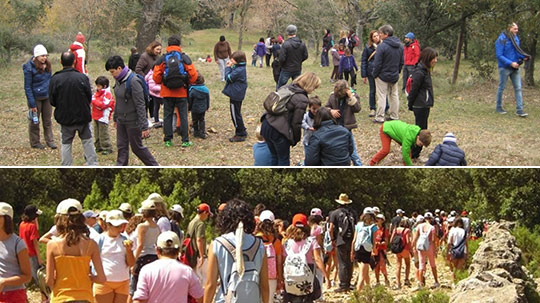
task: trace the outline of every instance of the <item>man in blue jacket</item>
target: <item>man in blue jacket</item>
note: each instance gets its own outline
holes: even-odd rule
[[[397,83],[404,63],[403,52],[403,46],[398,38],[393,36],[393,28],[389,25],[384,25],[379,30],[380,39],[384,41],[377,47],[377,51],[374,57],[374,61],[372,65],[372,75],[376,82],[377,102],[377,107],[376,116],[373,122],[380,123],[384,123],[385,117],[386,100],[388,99],[390,120],[399,120],[399,99]]]
[[[502,108],[502,98],[508,77],[511,79],[514,89],[516,104],[516,115],[520,117],[525,117],[529,115],[523,111],[522,90],[520,70],[520,66],[523,62],[528,60],[531,57],[521,50],[519,37],[517,35],[519,29],[517,23],[513,23],[508,26],[507,31],[502,32],[495,43],[496,54],[500,79],[498,89],[497,95],[496,112],[502,114],[508,113]]]

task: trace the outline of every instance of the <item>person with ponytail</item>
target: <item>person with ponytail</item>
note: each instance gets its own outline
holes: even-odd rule
[[[242,302],[259,303],[269,303],[269,290],[267,258],[262,240],[252,235],[255,229],[255,220],[252,208],[242,200],[234,199],[228,201],[224,209],[217,217],[217,226],[222,235],[214,240],[209,248],[208,259],[208,273],[204,290],[204,303],[222,303],[233,295]],[[249,286],[254,286],[254,282],[258,284],[258,288]],[[218,276],[221,280],[218,286]],[[243,249],[235,249],[239,246]],[[235,292],[231,287],[235,287]]]
[[[52,296],[51,303],[72,302],[70,301],[83,302],[94,302],[92,287],[92,283],[102,283],[106,282],[106,278],[101,260],[99,249],[97,243],[89,238],[89,232],[88,228],[85,224],[85,218],[82,213],[82,206],[80,202],[72,198],[61,201],[57,208],[57,215],[56,226],[58,233],[58,237],[51,239],[47,244],[47,264],[46,271],[47,275],[46,282],[48,286],[52,289]],[[91,275],[90,268],[90,262],[92,262],[96,275]]]

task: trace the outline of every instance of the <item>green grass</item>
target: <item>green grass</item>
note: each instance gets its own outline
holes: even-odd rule
[[[513,93],[511,85],[506,91],[504,105],[509,114],[502,116],[494,113],[497,82],[484,82],[475,76],[475,66],[465,60],[460,69],[460,77],[455,88],[448,83],[452,73],[453,63],[441,57],[433,74],[435,97],[435,105],[429,117],[429,127],[433,135],[432,145],[424,149],[421,156],[426,158],[441,141],[445,133],[451,131],[457,136],[459,146],[465,151],[469,165],[482,166],[501,166],[540,165],[540,155],[537,151],[539,146],[536,140],[540,113],[540,94],[538,89],[524,88],[524,101],[529,117],[524,119],[513,116]],[[196,58],[213,55],[213,47],[220,35],[224,34],[234,50],[237,46],[238,33],[226,30],[211,29],[202,31],[195,31],[183,39],[183,50],[194,60],[196,68],[205,76],[211,95],[211,108],[206,117],[207,127],[218,131],[205,140],[191,138],[195,145],[187,149],[180,148],[180,140],[176,136],[173,140],[174,146],[168,149],[164,146],[162,129],[152,129],[150,138],[144,141],[160,164],[166,166],[244,166],[253,164],[252,145],[256,142],[255,129],[263,110],[261,104],[264,98],[275,86],[270,68],[260,68],[248,67],[248,82],[249,86],[242,110],[249,136],[247,142],[231,143],[227,140],[234,132],[229,111],[229,101],[221,92],[224,85],[219,80],[219,74],[216,63],[199,63]],[[0,147],[0,165],[38,166],[60,165],[60,150],[33,150],[29,146],[26,114],[27,108],[21,66],[30,57],[26,56],[12,62],[9,67],[0,74],[0,80],[3,85],[0,95],[2,106],[0,113],[0,123],[4,131]],[[359,128],[354,130],[359,155],[364,163],[368,163],[370,158],[380,149],[379,125],[373,124],[368,116],[368,85],[364,85],[360,80],[357,89],[363,109],[356,115]],[[318,67],[320,59],[310,49],[310,57],[303,65],[303,71],[314,71],[322,80],[322,85],[314,94],[319,95],[324,102],[334,88],[329,81],[331,69]],[[88,67],[92,83],[98,75],[111,76],[103,69],[104,61],[97,56],[91,56],[96,60],[90,62]],[[391,152],[380,165],[402,166],[400,147],[393,143]],[[250,61],[251,47],[262,34],[247,32],[244,38],[244,48]],[[414,124],[414,116],[406,107],[406,97],[401,95],[400,119]],[[74,143],[74,165],[84,165],[80,140],[76,139]],[[303,148],[300,143],[291,150],[291,163],[299,163],[303,158]],[[99,164],[107,166],[114,165],[116,157],[115,153],[106,156],[98,155]],[[51,54],[54,71],[60,69],[59,54]],[[53,121],[55,138],[59,144],[59,125]],[[130,165],[143,164],[132,154]],[[126,45],[122,55],[127,58],[130,45]],[[110,126],[112,141],[116,142],[115,130]],[[492,75],[497,79],[495,67]]]

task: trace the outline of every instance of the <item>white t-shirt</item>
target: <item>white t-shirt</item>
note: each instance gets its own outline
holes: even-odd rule
[[[470,219],[467,217],[461,217],[462,221],[463,219],[464,229],[466,231],[470,234]]]
[[[465,236],[465,230],[462,228],[456,227],[454,227],[450,229],[448,237],[448,244],[450,244],[455,247],[456,246],[461,243],[461,242]],[[451,244],[450,242],[450,238],[451,239],[453,240]],[[465,251],[466,253],[466,249],[465,247]]]
[[[106,233],[102,233],[96,240],[99,245],[102,240],[101,255],[104,271],[108,281],[113,282],[121,282],[129,279],[129,269],[126,263],[126,250],[123,244],[124,239],[120,236],[113,238],[109,237]]]
[[[137,249],[138,243],[138,237],[137,230],[134,230],[127,236],[129,240],[131,240],[133,242],[132,249],[134,253]]]
[[[157,224],[162,232],[169,231],[171,230],[171,225],[169,219],[166,217],[162,217],[157,220]]]
[[[87,226],[89,230],[90,234],[89,233],[89,238],[97,242],[99,237],[100,237],[100,233],[97,232],[93,227]]]

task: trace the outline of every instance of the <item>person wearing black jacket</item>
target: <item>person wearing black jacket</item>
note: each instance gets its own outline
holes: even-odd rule
[[[419,61],[415,67],[412,74],[412,85],[408,97],[408,108],[414,112],[416,125],[420,126],[421,129],[428,129],[428,119],[431,107],[433,107],[434,101],[433,87],[432,85],[431,72],[437,61],[437,52],[432,48],[428,47],[421,51]],[[423,147],[415,146],[412,151],[412,158],[418,158]]]
[[[368,43],[364,49],[362,53],[361,62],[361,77],[363,78],[364,84],[369,81],[369,104],[370,110],[369,117],[374,117],[377,108],[376,103],[376,89],[375,80],[372,75],[372,65],[376,52],[377,46],[380,42],[379,34],[377,30],[371,30]]]
[[[296,37],[297,27],[294,25],[289,25],[286,30],[289,38],[282,45],[279,56],[279,60],[281,68],[280,77],[276,90],[287,83],[290,78],[295,79],[302,74],[302,62],[308,59],[308,51],[306,45],[300,39]]]
[[[81,140],[87,165],[98,165],[90,127],[91,117],[91,109],[90,107],[92,95],[89,78],[74,68],[75,60],[75,56],[72,52],[68,51],[61,54],[62,70],[55,73],[50,81],[49,90],[50,104],[55,107],[54,114],[55,119],[61,126],[61,134],[62,142],[61,149],[62,165],[69,166],[73,164],[72,149],[72,142],[77,132]]]
[[[312,135],[310,139],[306,154],[305,165],[308,166],[350,166],[351,162],[351,157],[354,149],[352,135],[344,126],[337,125],[328,107],[321,107],[315,116],[314,127],[316,130]]]
[[[376,117],[372,122],[380,123],[384,123],[386,103],[388,98],[390,120],[399,120],[399,97],[398,93],[399,89],[397,85],[402,68],[404,64],[403,51],[403,46],[398,38],[393,36],[393,28],[389,25],[384,25],[379,30],[379,35],[383,41],[377,48],[377,52],[374,57],[374,61],[372,65],[372,75],[376,82],[377,100],[377,106]]]
[[[331,34],[329,29],[325,29],[325,34],[323,37],[323,42],[321,56],[321,66],[324,67],[328,67],[329,65],[329,58],[328,54],[333,45],[333,38]]]

